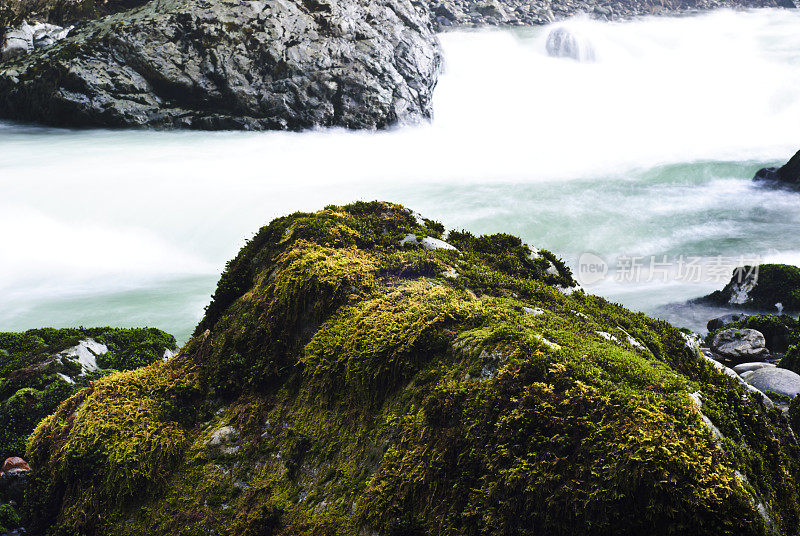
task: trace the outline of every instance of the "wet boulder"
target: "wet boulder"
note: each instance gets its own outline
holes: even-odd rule
[[[770,357],[770,353],[766,346],[766,342],[763,334],[755,330],[749,329],[729,329],[719,332],[714,338],[711,347],[713,353],[723,359],[737,364],[751,362],[764,361]]]
[[[574,32],[563,27],[559,27],[551,31],[548,35],[546,43],[546,49],[549,56],[563,58],[569,58],[583,62],[594,62],[596,58],[595,52],[593,47],[589,41]]]
[[[771,363],[763,362],[749,362],[747,363],[742,363],[733,367],[733,369],[737,374],[742,375],[749,372],[763,368],[768,367],[775,367],[775,365]]]
[[[27,486],[28,478],[31,469],[27,462],[23,459],[18,457],[9,457],[5,461],[0,472],[0,499],[6,502],[13,501],[18,504],[24,499],[24,493]]]
[[[800,151],[798,151],[786,164],[780,167],[769,167],[760,169],[755,175],[754,180],[759,181],[763,181],[782,184],[794,187],[800,187]]]
[[[747,383],[758,389],[777,402],[781,398],[795,398],[800,392],[800,375],[790,370],[776,367],[765,367],[747,373],[742,377]]]

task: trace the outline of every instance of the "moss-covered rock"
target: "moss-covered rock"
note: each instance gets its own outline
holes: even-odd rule
[[[40,420],[54,411],[60,403],[90,384],[92,380],[116,371],[123,371],[147,365],[163,358],[167,350],[171,351],[177,347],[173,336],[153,328],[124,329],[101,327],[93,328],[35,329],[17,333],[0,332],[0,460],[13,455],[22,455],[25,450],[25,440]],[[84,355],[94,359],[94,363],[82,363],[79,351]]]
[[[175,359],[99,380],[64,403],[30,437],[27,454],[34,468],[36,505],[27,513],[38,531],[52,522],[51,534],[182,535],[342,534],[419,535],[536,534],[796,534],[800,518],[797,478],[800,473],[800,450],[786,418],[711,364],[674,327],[577,290],[569,270],[550,253],[534,250],[508,234],[477,237],[465,231],[443,233],[443,227],[396,205],[374,201],[281,217],[262,229],[228,265],[202,323]],[[440,240],[453,247],[426,248]]]
[[[781,264],[762,264],[756,267],[746,266],[735,269],[730,281],[724,288],[698,300],[698,301],[722,306],[737,307],[744,309],[767,311],[783,310],[790,311],[800,311],[800,267]]]

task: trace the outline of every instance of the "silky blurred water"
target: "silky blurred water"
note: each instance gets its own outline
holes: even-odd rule
[[[0,122],[0,330],[18,330],[49,325],[148,325],[164,328],[184,341],[200,317],[224,264],[258,228],[281,214],[358,200],[383,199],[400,202],[453,228],[518,234],[531,244],[555,251],[574,267],[583,251],[595,252],[613,264],[619,255],[698,256],[706,262],[717,256],[758,258],[798,263],[800,255],[800,194],[757,187],[750,180],[757,168],[787,160],[800,146],[800,15],[787,10],[761,10],[609,23],[578,19],[534,30],[485,30],[442,34],[447,67],[435,93],[433,122],[376,133],[324,130],[300,133],[225,133],[65,130]],[[711,281],[620,282],[612,276],[586,289],[679,324],[699,329],[713,312],[664,306],[701,295],[722,285]],[[595,62],[547,57],[546,34],[556,26],[565,26],[594,48]]]

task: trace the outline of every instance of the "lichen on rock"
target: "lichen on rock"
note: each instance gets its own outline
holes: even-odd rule
[[[800,515],[797,501],[800,451],[786,417],[738,381],[716,368],[672,326],[583,292],[563,293],[576,285],[567,267],[547,251],[535,255],[519,238],[503,234],[475,236],[466,231],[449,231],[446,242],[455,248],[424,248],[425,238],[443,240],[444,227],[393,203],[359,203],[281,217],[259,231],[227,266],[204,318],[177,358],[100,380],[65,403],[37,428],[28,445],[40,502],[30,514],[52,523],[52,533],[133,534],[572,534],[795,534]],[[409,234],[420,238],[400,245]]]

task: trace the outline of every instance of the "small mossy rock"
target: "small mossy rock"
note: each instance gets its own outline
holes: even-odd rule
[[[730,313],[713,319],[708,321],[707,326],[707,330],[710,332],[714,332],[724,328],[732,324],[740,321],[744,319],[747,315],[739,313]]]
[[[408,0],[305,0],[257,1],[167,0],[149,3],[140,8],[89,22],[52,47],[6,63],[0,73],[0,117],[66,126],[189,128],[193,129],[296,130],[322,126],[376,128],[430,117],[431,99],[441,63],[440,46],[424,14]]]
[[[800,322],[791,316],[785,314],[779,315],[760,314],[750,315],[740,315],[732,314],[722,318],[730,318],[731,321],[726,323],[720,329],[710,329],[706,340],[709,346],[717,333],[723,329],[753,329],[760,332],[764,335],[767,349],[774,354],[783,354],[787,352],[790,346],[800,342]],[[712,320],[708,327],[712,327]]]
[[[770,353],[766,346],[766,342],[763,334],[755,330],[749,329],[738,329],[734,328],[721,331],[715,335],[711,348],[714,353],[724,359],[736,363],[744,363],[754,361],[764,361],[770,357]]]
[[[770,401],[719,363],[709,363],[696,346],[671,325],[582,292],[562,292],[576,286],[567,267],[550,252],[534,252],[517,237],[501,233],[484,236],[444,228],[392,203],[372,201],[280,217],[259,231],[226,267],[213,298],[193,337],[172,360],[101,379],[63,403],[30,437],[27,454],[36,470],[34,496],[41,499],[28,513],[56,534],[133,536],[143,534],[221,535],[298,534],[545,534],[577,536],[654,534],[748,535],[795,535],[800,518],[799,494],[800,450],[783,413],[771,411]],[[239,447],[235,455],[210,460],[201,455],[215,432],[231,426],[239,434],[224,445]],[[407,235],[445,240],[456,249],[401,246]]]
[[[0,469],[0,477],[4,474],[13,470],[21,470],[30,471],[30,467],[28,463],[23,459],[19,457],[10,457],[5,460]]]
[[[800,392],[800,375],[792,371],[786,369],[774,367],[761,368],[747,373],[743,377],[747,382],[766,394],[771,397],[774,401],[779,402],[783,399],[794,399]]]

